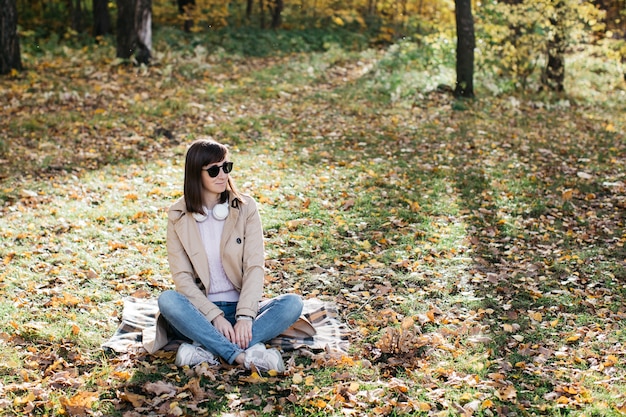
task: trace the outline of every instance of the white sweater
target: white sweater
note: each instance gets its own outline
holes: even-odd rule
[[[213,302],[222,301],[237,302],[239,298],[239,293],[228,278],[224,270],[221,259],[220,248],[221,237],[224,225],[224,220],[218,220],[213,217],[211,211],[205,209],[206,219],[202,221],[197,221],[197,223],[205,251],[208,259],[210,276],[210,283],[208,299]]]

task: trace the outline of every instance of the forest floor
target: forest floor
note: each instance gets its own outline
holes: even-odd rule
[[[327,415],[522,416],[531,415],[626,416],[626,194],[626,88],[623,84],[597,100],[566,96],[490,95],[479,89],[476,100],[457,101],[438,85],[439,70],[418,71],[400,62],[394,49],[348,53],[340,49],[276,58],[242,58],[212,55],[197,47],[187,54],[161,53],[150,67],[123,66],[110,58],[112,47],[103,44],[95,50],[64,50],[31,57],[27,71],[1,80],[0,159],[0,415],[247,415],[323,416]],[[172,352],[111,354],[100,348],[119,325],[124,297],[152,298],[171,286],[164,244],[167,207],[182,193],[184,151],[191,140],[205,134],[232,146],[235,182],[259,202],[266,236],[268,297],[288,291],[333,302],[350,331],[350,351],[340,354],[322,351],[284,352],[287,368],[284,375],[252,373],[232,366],[176,368]]]

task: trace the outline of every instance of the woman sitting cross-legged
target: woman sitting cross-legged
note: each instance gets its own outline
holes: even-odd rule
[[[284,294],[268,300],[262,300],[264,277],[264,247],[262,226],[256,203],[251,197],[238,192],[230,175],[234,165],[225,146],[210,139],[201,139],[192,143],[185,155],[184,194],[168,211],[167,241],[168,261],[176,289],[163,292],[158,299],[159,312],[177,336],[188,342],[179,347],[175,363],[179,366],[187,365],[192,366],[202,362],[219,363],[218,356],[230,364],[239,364],[250,370],[253,364],[257,370],[283,372],[285,367],[279,350],[266,348],[265,343],[282,333],[298,319],[302,311],[303,302],[297,294]]]

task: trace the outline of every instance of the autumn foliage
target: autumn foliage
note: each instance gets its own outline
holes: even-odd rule
[[[0,159],[0,415],[92,415],[215,415],[520,416],[524,415],[619,416],[626,414],[625,320],[626,100],[619,62],[594,48],[570,50],[565,93],[536,92],[538,77],[519,66],[519,79],[503,75],[502,67],[482,56],[475,101],[454,100],[448,87],[454,78],[454,45],[444,32],[382,46],[358,48],[333,42],[313,51],[250,56],[214,46],[209,35],[164,29],[157,34],[153,65],[134,67],[118,62],[108,38],[78,47],[51,39],[25,49],[26,70],[0,79]],[[165,255],[166,208],[182,194],[183,154],[191,139],[206,134],[231,145],[236,157],[233,175],[243,191],[257,198],[266,231],[266,296],[289,291],[334,302],[351,332],[351,349],[345,354],[307,350],[285,353],[285,375],[255,373],[229,366],[176,368],[172,352],[109,354],[99,347],[118,327],[124,296],[153,297],[172,286]],[[301,41],[277,33],[271,42]],[[512,51],[504,40],[501,51]]]

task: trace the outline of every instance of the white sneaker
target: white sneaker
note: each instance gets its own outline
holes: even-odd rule
[[[264,344],[260,343],[248,348],[245,352],[245,358],[244,365],[246,369],[250,369],[253,363],[257,370],[266,372],[272,370],[274,370],[280,373],[284,372],[285,368],[282,357],[279,351],[273,348],[269,349],[266,349]]]
[[[206,362],[212,365],[219,365],[220,363],[212,353],[200,346],[187,343],[182,343],[178,349],[175,361],[175,364],[180,367],[187,365],[190,366],[194,366],[200,363]]]

